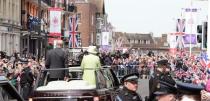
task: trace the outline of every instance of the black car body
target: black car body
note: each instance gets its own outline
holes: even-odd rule
[[[10,81],[7,80],[5,76],[0,76],[0,101],[24,101],[24,100],[21,95],[20,95],[16,89],[10,82]]]
[[[42,70],[40,77],[38,77],[33,93],[32,97],[31,95],[31,100],[36,101],[114,101],[114,99],[117,93],[116,91],[119,87],[119,82],[113,71],[109,68],[104,68],[97,70],[95,70],[96,80],[96,85],[95,87],[87,86],[86,85],[82,87],[79,86],[80,84],[81,86],[84,81],[82,79],[82,69],[79,67],[70,67],[69,70],[68,70],[71,75],[71,77],[69,81],[64,81],[60,80],[60,81],[52,81],[51,83],[47,83],[47,77],[48,72],[46,72],[53,69],[50,69]],[[45,89],[44,87],[51,86],[49,85],[53,82],[54,82],[55,85],[52,87],[47,87],[51,89]],[[73,86],[68,84],[72,83],[73,82],[74,82]],[[63,84],[61,83],[64,83],[64,86],[62,86]],[[42,89],[43,86],[44,89]]]

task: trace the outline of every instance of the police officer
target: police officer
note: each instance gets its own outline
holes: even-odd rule
[[[160,80],[156,86],[156,91],[154,93],[155,97],[156,98],[151,101],[176,101],[177,90],[175,86],[171,84],[164,81]]]
[[[114,101],[142,101],[141,96],[138,95],[136,91],[137,91],[138,87],[138,82],[139,74],[137,73],[133,73],[135,74],[131,74],[124,76],[121,80],[122,85],[123,83],[123,88],[119,90],[119,92],[117,96],[116,95],[116,100]]]
[[[29,96],[32,90],[32,88],[34,80],[33,74],[31,69],[28,65],[28,60],[21,60],[21,61],[23,68],[21,72],[20,79],[21,93],[24,99],[28,99]]]
[[[155,96],[154,94],[154,90],[155,92],[157,88],[156,87],[159,81],[160,80],[168,83],[172,85],[175,85],[175,81],[173,79],[170,74],[171,70],[170,65],[168,62],[168,60],[164,59],[162,60],[161,60],[157,62],[157,66],[155,68],[154,74],[152,75],[149,81],[149,93],[150,95],[149,100],[152,101],[153,101]]]

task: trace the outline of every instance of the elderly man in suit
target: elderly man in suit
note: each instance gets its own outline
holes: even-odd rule
[[[64,51],[62,47],[63,47],[63,42],[62,40],[58,40],[56,46],[56,48],[51,50],[47,53],[45,66],[47,67],[45,68],[51,69],[66,68],[68,67],[68,58],[65,51]],[[63,70],[53,70],[48,73],[50,73],[49,76],[49,81],[60,80],[64,80],[67,76],[67,71]]]

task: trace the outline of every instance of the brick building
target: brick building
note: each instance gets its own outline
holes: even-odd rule
[[[81,42],[81,47],[88,47],[90,45],[96,44],[97,37],[96,39],[96,37],[98,32],[101,32],[101,29],[98,30],[97,25],[99,23],[101,23],[96,19],[102,18],[100,19],[104,19],[105,12],[104,7],[104,1],[102,0],[71,0],[67,2],[72,2],[76,7],[76,11],[75,13],[80,16],[77,17],[79,17],[78,34],[80,34]],[[68,30],[67,26],[66,29]],[[72,15],[71,13],[70,16]]]

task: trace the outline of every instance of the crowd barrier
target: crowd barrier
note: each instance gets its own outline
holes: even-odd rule
[[[149,79],[150,77],[150,69],[149,68],[141,69],[139,65],[110,65],[112,66],[107,66],[111,68],[112,68],[114,72],[119,79],[126,75],[134,73],[138,73],[141,80],[142,79]]]

